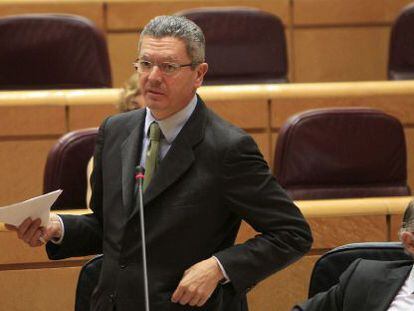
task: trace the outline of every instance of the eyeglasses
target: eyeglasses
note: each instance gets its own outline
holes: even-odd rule
[[[195,65],[195,63],[183,64],[183,65],[175,63],[169,62],[155,63],[145,60],[141,60],[137,59],[133,64],[134,68],[140,73],[146,73],[151,72],[154,66],[157,66],[161,71],[163,73],[167,75],[172,75],[176,73],[183,67],[187,67]]]

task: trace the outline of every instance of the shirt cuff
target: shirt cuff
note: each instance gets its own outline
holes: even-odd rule
[[[52,242],[53,244],[60,245],[62,243],[64,236],[65,231],[64,226],[62,219],[59,215],[56,215],[61,225],[61,234],[60,238],[53,238],[49,241]]]
[[[224,277],[224,280],[221,281],[221,284],[226,284],[230,282],[231,281],[228,276],[224,268],[218,258],[214,256],[212,256],[217,262]]]

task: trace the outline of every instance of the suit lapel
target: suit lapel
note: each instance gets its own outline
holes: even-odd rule
[[[157,171],[144,193],[144,207],[158,196],[190,168],[195,159],[193,149],[196,144],[201,141],[204,135],[204,130],[206,113],[206,109],[203,103],[199,97],[197,105],[193,113],[185,125],[172,144],[167,154],[161,162]],[[138,212],[135,208],[130,217],[131,219]]]
[[[397,267],[391,267],[384,271],[384,275],[375,277],[375,280],[372,284],[372,289],[370,290],[363,310],[380,310],[386,311],[389,307],[393,300],[404,283],[413,265],[404,265]]]
[[[132,122],[128,126],[131,131],[127,138],[123,142],[121,146],[122,175],[122,196],[124,205],[127,209],[127,211],[132,211],[131,204],[135,201],[133,200],[134,194],[134,186],[135,182],[134,177],[135,168],[139,160],[141,152],[143,135],[143,126],[145,119],[145,109],[139,110],[137,118],[133,118]]]

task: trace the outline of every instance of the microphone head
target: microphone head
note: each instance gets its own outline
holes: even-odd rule
[[[144,178],[144,174],[145,170],[142,166],[138,165],[137,165],[135,169],[135,180],[143,180]]]

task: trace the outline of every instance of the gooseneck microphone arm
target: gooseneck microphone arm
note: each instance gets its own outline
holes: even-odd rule
[[[143,278],[144,283],[145,305],[145,311],[150,311],[149,304],[148,278],[147,267],[146,245],[145,232],[144,210],[143,201],[143,191],[144,169],[140,166],[136,166],[135,172],[136,192],[136,203],[140,213],[140,220],[142,249]]]

